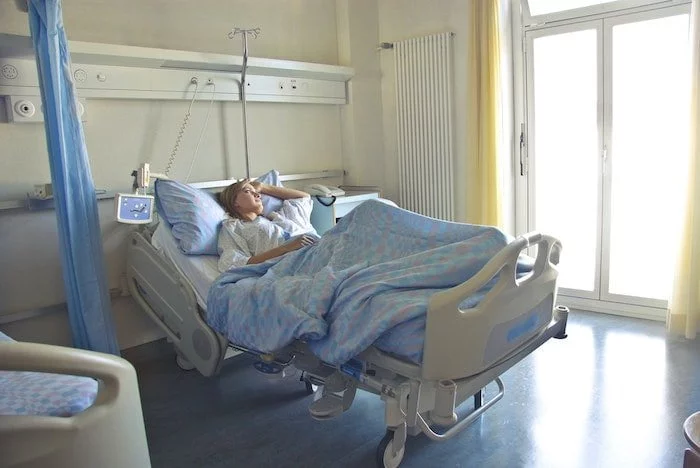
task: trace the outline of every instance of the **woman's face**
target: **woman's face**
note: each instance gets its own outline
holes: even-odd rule
[[[249,213],[255,213],[259,215],[263,213],[263,206],[259,192],[250,184],[246,183],[236,197],[234,204],[237,212],[242,214]]]

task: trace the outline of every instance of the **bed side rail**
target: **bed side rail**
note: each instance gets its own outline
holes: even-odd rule
[[[499,251],[478,273],[465,282],[451,289],[434,294],[430,299],[427,316],[422,371],[423,378],[430,380],[453,379],[463,378],[479,373],[498,362],[546,328],[550,323],[556,299],[556,283],[558,272],[554,265],[559,261],[561,243],[553,237],[534,232],[519,237]],[[518,259],[523,249],[538,245],[538,252],[532,273],[521,279],[516,277]],[[496,277],[496,283],[475,308],[459,310],[459,304],[478,291]]]
[[[164,331],[179,353],[205,376],[211,376],[218,372],[226,351],[227,342],[207,325],[201,316],[195,295],[191,287],[176,269],[138,232],[134,232],[129,237],[127,255],[127,275],[129,290],[138,304],[156,323]]]

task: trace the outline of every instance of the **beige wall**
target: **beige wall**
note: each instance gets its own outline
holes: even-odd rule
[[[460,174],[466,174],[467,142],[467,85],[467,55],[468,51],[470,2],[463,0],[378,0],[380,42],[392,42],[447,31],[454,32],[454,92],[455,180],[457,188],[456,219],[460,221],[466,220],[466,187],[460,184]],[[381,51],[381,61],[385,166],[385,187],[389,196],[396,197],[398,193],[398,158],[397,147],[394,58],[392,50]],[[504,120],[503,163],[503,183],[505,194],[505,230],[511,233],[513,229],[512,150],[512,106],[506,105]],[[504,9],[503,30],[509,35],[504,41],[504,73],[510,73],[510,24],[508,20],[510,7]],[[505,98],[507,105],[512,96],[509,90]],[[512,80],[506,79],[504,85],[510,88]],[[509,2],[503,0],[504,6]]]
[[[377,0],[337,0],[339,60],[341,64],[354,67],[355,73],[349,85],[350,103],[341,109],[343,140],[343,165],[346,172],[346,183],[356,185],[384,186],[385,177],[383,159],[384,146],[383,115],[381,88],[382,78],[379,52],[376,49],[379,41],[378,4]],[[383,197],[389,195],[382,192]]]
[[[262,33],[251,45],[251,55],[263,57],[335,64],[337,59],[335,5],[334,0],[90,0],[64,0],[63,15],[68,40],[87,41],[240,55],[241,41],[227,39],[226,34],[235,27],[249,28],[260,27]],[[2,0],[0,4],[0,32],[29,35],[27,15],[18,11],[13,0]]]
[[[335,0],[148,0],[64,0],[64,21],[68,39],[241,55],[241,39],[229,40],[226,34],[234,27],[261,27],[262,34],[250,43],[251,56],[267,57],[332,64],[338,64],[337,18]],[[54,312],[0,326],[2,330],[16,338],[60,344],[70,343],[65,309],[51,306],[64,302],[54,212],[1,211],[0,216],[0,314],[17,313],[48,308]],[[108,190],[128,190],[131,185],[130,172],[142,162],[151,162],[154,171],[164,170],[188,103],[181,101],[93,100],[87,100],[87,120],[84,127],[95,187]],[[274,167],[284,173],[342,168],[343,147],[341,106],[298,104],[248,103],[249,143],[254,175]],[[43,126],[39,124],[10,124],[0,117],[0,201],[21,199],[33,185],[50,181]],[[240,103],[214,103],[191,180],[211,180],[244,175],[244,167]],[[99,202],[102,235],[110,289],[119,289],[125,268],[125,238],[131,228],[113,222],[112,201]],[[120,345],[123,349],[163,336],[129,298],[115,298],[113,309]],[[208,102],[196,103],[171,176],[184,178],[205,119]],[[14,2],[0,0],[0,33],[28,34],[27,15],[16,10]]]

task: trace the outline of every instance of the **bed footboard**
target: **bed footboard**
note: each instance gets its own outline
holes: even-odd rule
[[[192,288],[170,262],[160,254],[140,232],[133,232],[129,239],[127,255],[127,277],[130,292],[140,306],[164,331],[173,344],[178,354],[191,363],[203,376],[210,376],[218,373],[227,348],[227,341],[209,327],[203,319]]]
[[[422,370],[422,377],[427,380],[460,379],[476,374],[497,363],[547,328],[551,321],[556,300],[556,283],[558,272],[554,265],[558,262],[561,245],[557,239],[537,233],[531,233],[519,237],[506,246],[473,277],[460,285],[432,296],[428,308]],[[518,258],[523,249],[538,245],[538,253],[532,273],[520,280],[516,276]],[[459,309],[459,304],[465,299],[478,291],[495,277],[496,283],[476,307],[463,310]]]

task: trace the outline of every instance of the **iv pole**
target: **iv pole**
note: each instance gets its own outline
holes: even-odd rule
[[[257,38],[260,33],[260,28],[247,29],[235,28],[228,33],[228,38],[232,39],[238,34],[242,35],[243,43],[243,63],[241,79],[239,83],[239,92],[242,104],[243,124],[244,142],[244,146],[246,169],[246,178],[250,179],[250,164],[248,146],[247,121],[246,102],[246,77],[248,54],[248,35],[252,36],[253,39]]]

